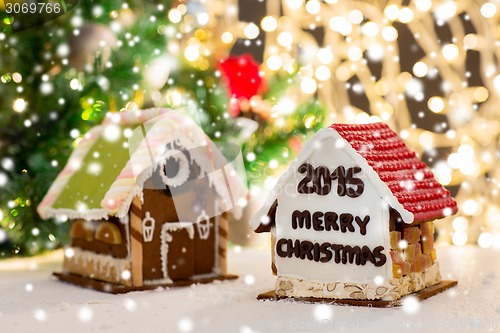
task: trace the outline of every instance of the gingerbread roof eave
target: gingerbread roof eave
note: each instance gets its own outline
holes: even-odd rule
[[[138,196],[142,198],[142,184],[150,176],[158,161],[152,156],[163,156],[165,144],[177,138],[185,149],[189,149],[207,145],[206,154],[193,157],[200,166],[209,179],[211,184],[220,196],[218,202],[222,211],[227,211],[229,206],[247,194],[246,186],[233,169],[231,165],[224,166],[225,176],[225,182],[219,181],[221,177],[214,170],[220,167],[222,156],[217,148],[204,133],[202,129],[180,113],[169,109],[147,109],[108,114],[103,124],[94,127],[87,133],[72,153],[65,167],[59,174],[40,204],[37,208],[39,215],[45,219],[53,217],[64,216],[70,219],[106,219],[110,216],[123,217],[128,213],[133,197]],[[116,166],[114,176],[105,179],[101,179],[103,191],[95,197],[83,199],[93,194],[89,188],[81,200],[75,199],[69,204],[62,204],[58,199],[66,193],[68,184],[73,177],[83,177],[80,169],[85,169],[89,166],[85,164],[90,154],[95,154],[98,141],[106,132],[106,125],[126,125],[133,128],[145,136],[136,142],[137,146],[132,150],[121,147],[121,143],[115,147],[107,148],[111,155],[106,157],[109,163],[114,162]],[[241,215],[242,207],[234,204],[231,213],[237,217]],[[126,150],[120,154],[119,163],[114,158],[118,148]],[[73,183],[73,190],[77,191],[76,187],[85,186],[87,182],[81,182]],[[227,183],[231,187],[230,195],[225,187]],[[217,162],[210,160],[213,156],[217,156]],[[88,206],[89,201],[93,201],[93,206]]]
[[[282,190],[297,168],[303,163],[308,160],[312,153],[316,142],[329,138],[336,140],[340,140],[347,144],[343,147],[349,155],[353,158],[360,167],[367,171],[367,176],[371,181],[378,186],[380,194],[386,203],[398,211],[405,223],[411,223],[414,221],[413,214],[405,209],[397,200],[384,182],[383,183],[375,172],[359,154],[332,128],[325,128],[317,132],[305,145],[294,161],[290,165],[288,169],[281,175],[276,185],[272,190],[263,205],[252,218],[250,221],[250,225],[253,230],[265,230],[265,228],[260,226],[268,224],[271,220],[267,215],[273,204],[278,198]]]

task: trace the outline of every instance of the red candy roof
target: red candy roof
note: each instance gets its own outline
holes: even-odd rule
[[[414,222],[423,222],[445,217],[457,212],[457,204],[444,187],[436,181],[433,174],[419,158],[405,144],[393,130],[383,123],[375,123],[373,124],[354,125],[346,124],[334,124],[330,127],[336,130],[367,162],[389,188],[394,196],[406,210],[414,214]]]

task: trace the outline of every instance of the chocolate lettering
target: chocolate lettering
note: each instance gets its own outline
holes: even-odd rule
[[[346,171],[344,166],[340,166],[335,169],[335,170],[331,175],[331,179],[334,180],[338,180],[337,190],[337,194],[342,197],[346,195]]]
[[[331,244],[327,242],[320,244],[320,252],[325,256],[321,258],[320,261],[324,263],[329,262],[332,258],[332,254],[330,250],[329,249],[331,245]]]
[[[325,227],[324,227],[326,231],[335,230],[335,231],[339,231],[339,226],[337,223],[338,215],[334,212],[326,212],[324,216]]]
[[[298,169],[298,172],[302,174],[302,173],[306,173],[305,174],[304,178],[300,181],[297,187],[297,189],[298,193],[305,194],[309,194],[314,193],[314,189],[312,186],[308,186],[308,184],[313,178],[314,170],[313,166],[307,163],[303,163]]]
[[[312,194],[314,193],[322,196],[327,195],[331,192],[333,181],[337,180],[337,195],[342,197],[347,195],[352,198],[358,198],[364,191],[364,183],[361,179],[356,177],[355,174],[363,170],[359,167],[351,167],[346,169],[344,166],[339,166],[331,173],[327,166],[319,166],[315,168],[310,163],[304,163],[296,170],[301,174],[306,174],[299,182],[297,186],[297,192],[301,194]]]
[[[319,262],[320,260],[320,244],[316,243],[314,243],[313,246],[313,250],[314,260],[315,262]]]
[[[374,248],[373,253],[373,254],[376,259],[379,259],[380,260],[376,262],[373,264],[377,267],[383,266],[386,262],[387,259],[385,254],[381,252],[385,249],[384,248],[383,246],[378,246]]]
[[[368,215],[364,217],[362,221],[361,218],[357,216],[355,218],[355,222],[357,223],[360,228],[360,234],[362,235],[366,235],[366,227],[367,225],[370,220],[370,215],[369,217]]]
[[[350,232],[354,232],[355,230],[353,225],[352,224],[352,223],[354,219],[352,215],[347,213],[345,213],[340,215],[340,228],[342,233],[346,233],[348,229]]]
[[[310,211],[306,210],[302,212],[295,210],[292,214],[292,227],[293,229],[297,229],[297,227],[302,228],[310,229],[311,227],[311,216]]]
[[[366,229],[370,219],[368,215],[362,218],[348,213],[344,213],[339,216],[334,212],[315,212],[312,214],[307,210],[302,211],[295,210],[292,214],[292,228],[295,229],[300,228],[311,229],[311,227],[316,231],[340,231],[343,233],[356,231],[354,221],[359,228],[360,235],[366,235]]]
[[[337,264],[352,264],[364,266],[367,262],[371,263],[376,267],[381,267],[386,263],[387,259],[384,253],[384,246],[378,246],[372,250],[367,246],[354,246],[338,244],[332,244],[328,242],[321,243],[288,239],[283,238],[276,241],[276,255],[282,258],[290,258],[294,257],[302,260],[306,260],[324,263],[329,263],[332,259]]]
[[[352,247],[348,245],[343,246],[342,263],[345,264],[348,262],[352,264],[355,260],[356,265],[360,265],[361,261],[360,259],[361,255],[361,250],[359,246],[356,246]]]
[[[335,259],[334,259],[336,263],[340,263],[341,259],[341,253],[340,253],[343,247],[343,245],[337,244],[332,244],[331,247],[334,251],[335,257]]]
[[[323,225],[322,227],[323,220],[322,222],[321,218],[323,215],[323,213],[321,212],[315,212],[313,215],[313,219],[312,223],[313,225],[313,229],[316,231],[323,231],[324,229]]]
[[[313,256],[312,252],[313,248],[313,243],[309,241],[302,241],[300,245],[300,259],[304,259],[307,257],[308,260],[313,260]]]
[[[330,173],[327,167],[325,166],[318,166],[314,171],[314,177],[313,184],[315,191],[316,194],[323,196],[329,194],[331,190],[331,182]]]
[[[278,240],[276,244],[276,251],[277,255],[283,258],[287,257],[287,251],[283,251],[282,249],[283,245],[285,245],[287,244],[287,240],[282,238],[283,239]]]
[[[374,264],[376,263],[375,257],[369,248],[370,247],[364,246],[363,246],[361,250],[361,264],[363,265],[368,261]]]
[[[300,240],[295,240],[295,242],[294,242],[290,239],[288,239],[287,242],[287,257],[290,258],[294,255],[298,258],[300,257]]]
[[[361,172],[362,169],[359,167],[352,167],[347,170],[346,181],[346,195],[352,198],[356,198],[360,196],[364,191],[364,184],[362,180],[358,178],[355,177],[354,174]],[[356,188],[355,189],[350,186],[355,186]]]

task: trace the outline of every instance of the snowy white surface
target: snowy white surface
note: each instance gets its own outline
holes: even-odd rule
[[[175,289],[112,295],[85,289],[59,282],[51,277],[51,271],[60,270],[61,251],[42,257],[12,261],[0,261],[0,332],[229,332],[243,333],[262,332],[292,332],[296,331],[313,332],[491,332],[500,330],[500,266],[498,250],[487,250],[472,246],[460,248],[439,248],[437,253],[444,279],[458,279],[460,285],[444,293],[419,303],[414,302],[411,298],[405,301],[405,307],[386,309],[306,304],[287,301],[258,301],[254,298],[259,293],[273,289],[275,278],[271,275],[269,250],[231,249],[229,260],[230,271],[241,276],[238,280]]]

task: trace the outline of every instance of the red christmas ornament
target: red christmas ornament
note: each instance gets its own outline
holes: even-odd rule
[[[230,108],[231,115],[235,117],[239,115],[240,111],[240,100],[244,99],[248,100],[252,97],[261,93],[265,90],[266,84],[264,78],[259,75],[259,64],[256,63],[251,55],[246,54],[241,56],[230,57],[222,61],[220,66],[223,74],[227,82],[229,93],[231,97]]]

